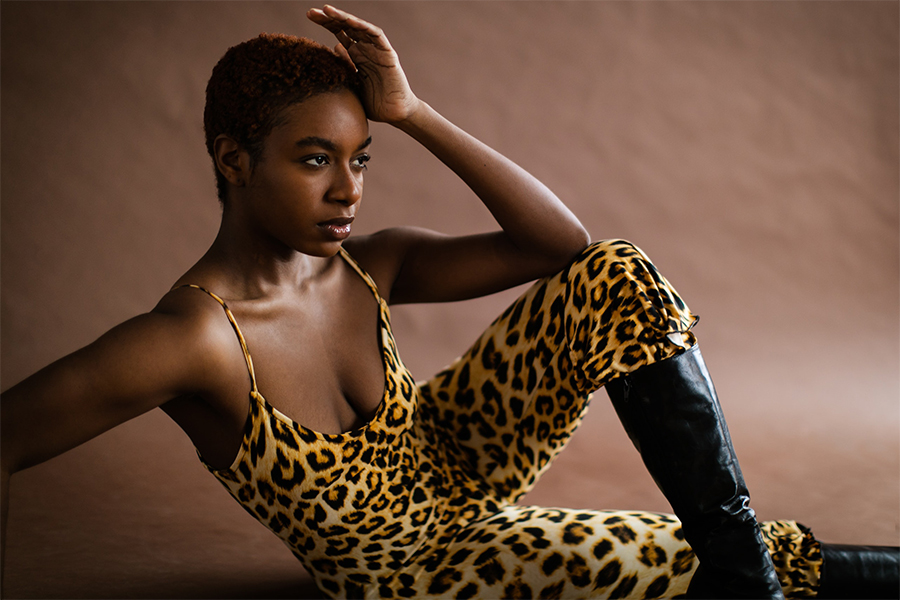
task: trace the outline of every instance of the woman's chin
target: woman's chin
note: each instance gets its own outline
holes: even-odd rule
[[[309,244],[295,248],[296,251],[309,256],[323,258],[329,258],[338,254],[342,246],[343,242],[342,240],[332,240],[314,244]]]

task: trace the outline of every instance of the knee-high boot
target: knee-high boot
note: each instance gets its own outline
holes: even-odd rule
[[[763,541],[754,511],[749,507],[749,496],[711,379],[698,348],[694,347],[680,354],[609,381],[606,389],[623,425],[653,478],[682,522],[685,538],[695,552],[700,563],[688,589],[688,596],[696,598],[784,598],[771,558]]]
[[[900,548],[881,546],[862,546],[821,543],[823,561],[817,597],[833,599],[867,599],[900,598]]]

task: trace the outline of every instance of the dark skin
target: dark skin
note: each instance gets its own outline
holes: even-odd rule
[[[262,158],[254,165],[243,147],[224,134],[215,141],[215,164],[230,184],[219,233],[207,253],[175,283],[201,285],[225,299],[240,324],[253,358],[260,393],[278,409],[304,426],[330,434],[358,428],[373,416],[383,397],[384,373],[377,327],[378,304],[358,274],[337,254],[342,245],[374,279],[383,298],[390,303],[437,302],[466,299],[499,291],[559,271],[590,242],[580,222],[551,191],[518,166],[448,122],[412,92],[394,51],[380,28],[330,6],[309,11],[307,17],[336,34],[339,52],[348,55],[365,79],[363,102],[347,91],[318,95],[284,109],[282,123],[266,137]],[[248,412],[249,375],[240,346],[219,304],[198,289],[182,288],[167,293],[153,310],[115,327],[88,346],[48,366],[2,394],[3,527],[5,536],[9,476],[49,459],[158,406],[183,428],[209,465],[227,468],[237,453]],[[489,209],[500,227],[499,231],[457,238],[407,226],[347,239],[347,222],[359,208],[369,143],[368,120],[386,122],[409,134],[459,175]]]

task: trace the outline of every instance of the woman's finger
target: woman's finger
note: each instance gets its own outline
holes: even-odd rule
[[[356,40],[353,40],[344,30],[340,30],[335,33],[337,38],[340,43],[341,48],[346,50],[356,43]]]
[[[348,61],[355,66],[349,54],[343,44],[339,42],[334,49],[337,54]]]
[[[307,17],[314,22],[324,27],[335,34],[343,29],[343,23],[324,14],[324,12],[320,9],[312,9],[307,12]]]
[[[341,20],[335,19],[327,15],[320,9],[312,9],[307,12],[307,17],[314,22],[324,27],[336,35],[346,28],[344,24]]]
[[[328,20],[320,18],[316,18],[316,15],[308,15],[310,19],[332,32],[344,48],[349,48],[357,42],[370,42],[368,37],[364,38],[353,30],[346,28],[344,23],[336,20]]]
[[[380,28],[352,14],[327,4],[323,7],[322,11],[326,16],[339,21],[353,28],[373,33],[377,35],[381,33]]]
[[[358,42],[368,42],[380,49],[385,50],[391,49],[382,29],[366,21],[346,12],[326,4],[323,9],[312,9],[306,14],[310,19],[337,35],[341,30],[352,40]]]

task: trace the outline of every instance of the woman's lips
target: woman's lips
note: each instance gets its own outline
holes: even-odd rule
[[[351,234],[351,224],[354,219],[351,217],[341,217],[322,222],[318,224],[328,236],[338,241],[345,239]]]

